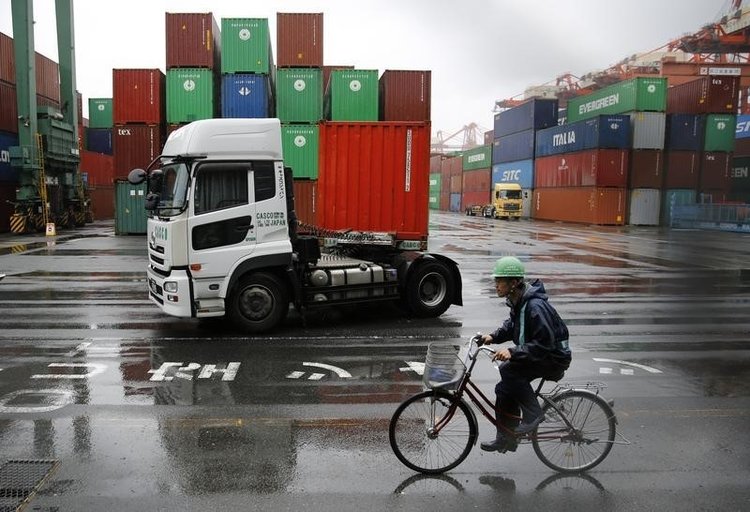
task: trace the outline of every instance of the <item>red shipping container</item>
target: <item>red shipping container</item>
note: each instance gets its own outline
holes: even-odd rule
[[[114,174],[115,178],[127,178],[128,173],[135,168],[140,168],[144,169],[150,164],[152,160],[160,154],[164,143],[161,125],[116,125],[113,130],[113,142]]]
[[[368,122],[360,123],[330,122],[320,124],[318,199],[321,206],[317,213],[320,226],[330,229],[347,229],[395,233],[397,239],[426,241],[428,233],[428,212],[430,133],[430,123],[400,123]]]
[[[431,71],[385,70],[379,80],[379,105],[380,119],[386,121],[431,121]]]
[[[462,193],[463,181],[462,176],[459,175],[455,176],[450,176],[450,186],[449,193]]]
[[[628,150],[620,149],[596,149],[537,158],[534,164],[534,187],[577,187],[581,186],[618,187],[626,187],[628,171]]]
[[[14,48],[13,39],[9,36],[0,32],[0,82],[5,82],[11,84],[15,84],[15,71]]]
[[[323,67],[323,13],[277,13],[277,67]]]
[[[700,153],[692,151],[668,151],[666,155],[664,173],[664,189],[694,189],[698,187],[700,166]]]
[[[220,70],[220,31],[213,14],[209,13],[166,13],[166,68],[206,68]]]
[[[662,150],[632,150],[630,157],[629,187],[633,189],[638,188],[651,188],[662,189],[664,180],[664,159]]]
[[[442,162],[446,157],[443,155],[432,155],[430,158],[430,173],[442,173]]]
[[[0,82],[0,131],[12,133],[18,133],[18,118],[17,103],[16,86],[11,84]]]
[[[113,124],[118,125],[131,123],[154,124],[163,124],[165,117],[165,75],[158,69],[113,69]]]
[[[487,205],[490,201],[490,194],[489,190],[485,191],[463,192],[462,195],[461,210],[464,210],[470,206],[475,205]]]
[[[445,211],[449,211],[450,209],[450,194],[449,192],[443,193],[441,190],[440,203],[440,210]]]
[[[741,157],[750,156],[750,138],[742,138],[740,139],[735,139],[734,154],[735,157]]]
[[[59,67],[57,63],[49,58],[42,55],[37,52],[35,61],[36,69],[36,91],[37,95],[49,99],[54,104],[60,104],[60,94]]]
[[[88,174],[87,183],[91,186],[112,186],[115,178],[113,168],[113,156],[84,150],[80,150],[80,162],[79,166],[80,172]]]
[[[718,190],[727,192],[731,189],[732,153],[718,152],[705,152],[702,156],[699,186],[700,190]]]
[[[695,80],[667,88],[667,113],[696,114],[726,113],[731,114],[736,114],[739,97],[739,77],[717,76],[706,76]]]
[[[299,221],[310,225],[317,226],[316,200],[317,198],[317,180],[295,179],[293,183],[295,203],[295,211]]]
[[[601,225],[624,225],[626,217],[627,189],[618,188],[573,187],[571,188],[542,188],[534,189],[534,196],[533,217],[537,219]]]
[[[110,219],[114,219],[114,186],[112,185],[89,186],[89,194],[91,201],[91,209],[94,220]]]
[[[472,170],[462,172],[462,192],[463,194],[479,192],[489,195],[491,187],[491,168],[486,169]]]

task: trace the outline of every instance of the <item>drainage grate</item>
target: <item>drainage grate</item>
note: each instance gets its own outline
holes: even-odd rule
[[[0,466],[0,512],[15,512],[21,510],[28,501],[42,485],[47,477],[57,468],[59,460],[8,460]]]

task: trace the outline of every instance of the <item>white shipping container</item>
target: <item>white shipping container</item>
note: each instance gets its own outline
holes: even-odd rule
[[[628,214],[628,224],[632,225],[651,226],[658,226],[660,217],[661,195],[661,190],[657,189],[643,188],[637,188],[630,190]]]
[[[632,149],[664,149],[666,125],[666,114],[662,112],[630,112],[632,136]]]
[[[522,189],[522,209],[521,218],[531,218],[533,215],[533,207],[532,203],[534,194],[533,193],[533,189]]]

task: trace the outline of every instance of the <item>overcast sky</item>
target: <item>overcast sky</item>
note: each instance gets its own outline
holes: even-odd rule
[[[88,98],[112,97],[112,68],[159,68],[165,71],[165,12],[212,12],[220,27],[220,18],[267,18],[276,55],[276,12],[324,12],[324,61],[330,65],[353,65],[361,69],[432,69],[432,108],[433,134],[440,130],[445,138],[470,123],[492,129],[494,101],[522,95],[526,87],[547,83],[568,72],[577,76],[608,67],[633,54],[655,49],[716,19],[728,9],[731,0],[305,0],[213,0],[132,0],[111,2],[107,0],[74,0],[77,88],[84,96],[84,116],[88,116]],[[53,0],[34,0],[36,50],[58,62]],[[12,35],[11,0],[0,0],[0,32]]]

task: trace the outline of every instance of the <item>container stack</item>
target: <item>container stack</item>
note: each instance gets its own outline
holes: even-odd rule
[[[707,76],[669,88],[667,95],[667,110],[670,120],[667,140],[669,149],[666,160],[664,203],[662,209],[662,222],[668,226],[671,222],[671,206],[694,203],[698,200],[709,202],[723,202],[729,199],[731,183],[732,156],[735,141],[736,113],[739,94],[739,81],[737,77]]]
[[[556,126],[558,122],[558,100],[534,98],[515,107],[496,114],[494,118],[492,161],[492,172],[490,188],[494,189],[495,184],[519,184],[522,189],[522,196],[528,199],[523,202],[522,218],[532,217],[531,201],[534,185],[534,162],[536,133],[540,130]]]
[[[463,182],[462,177],[463,159],[461,155],[457,155],[449,156],[441,161],[441,202],[440,209],[445,211],[460,212],[462,203],[462,192]]]
[[[490,202],[492,173],[491,163],[492,157],[492,145],[482,145],[464,152],[462,156],[462,197],[461,210],[464,210],[473,205],[485,206]]]
[[[443,186],[441,168],[442,170],[442,162],[446,157],[443,155],[438,154],[430,156],[429,183],[429,190],[428,205],[430,209],[438,210],[447,209],[448,203],[447,198],[444,202],[446,208],[442,208]],[[449,191],[445,193],[449,196]]]
[[[735,149],[733,157],[730,178],[730,201],[746,203],[750,203],[750,115],[744,114],[738,116],[735,138]]]
[[[665,142],[667,78],[658,77],[640,77],[618,83],[582,97],[576,98],[568,102],[566,116],[570,124],[596,115],[609,114],[623,114],[629,116],[630,136],[630,148],[627,152],[627,163],[622,176],[624,183],[612,184],[604,186],[621,186],[627,188],[627,223],[635,225],[659,225],[662,182],[663,153]]]
[[[89,151],[108,155],[112,155],[113,151],[112,133],[113,125],[113,102],[112,98],[91,98],[88,100],[89,110],[88,126],[85,131],[85,149]]]
[[[431,122],[431,70],[385,70],[378,81],[379,95],[379,119],[385,121]]]
[[[221,38],[219,29],[213,14],[209,13],[166,13],[166,103],[167,131],[170,132],[182,125],[197,120],[217,117],[219,110],[219,94],[218,77],[221,66]]]

